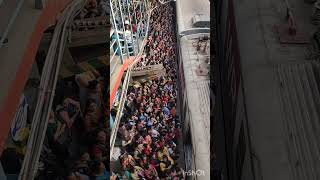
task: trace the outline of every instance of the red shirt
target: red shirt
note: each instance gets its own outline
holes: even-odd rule
[[[137,29],[136,25],[134,24],[132,24],[132,29],[133,33],[136,33]]]
[[[169,97],[165,96],[164,95],[163,100],[167,105],[168,101],[168,98]]]
[[[149,145],[144,149],[144,153],[148,156],[150,155],[152,151],[150,146]]]
[[[103,154],[103,150],[98,146],[97,145],[93,147],[92,151],[94,158],[98,159],[102,158]]]
[[[148,135],[145,137],[145,141],[148,145],[152,144],[152,139],[150,135]]]
[[[168,133],[165,137],[166,142],[168,142],[172,140],[173,138],[172,133]]]
[[[163,148],[165,144],[164,141],[160,141],[158,144],[161,150]]]
[[[176,108],[175,107],[171,109],[171,113],[173,116],[174,118],[176,115]]]

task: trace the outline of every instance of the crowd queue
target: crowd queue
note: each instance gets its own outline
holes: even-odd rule
[[[169,5],[161,5],[153,11],[151,16],[149,36],[146,48],[146,56],[136,66],[141,67],[163,63],[166,73],[164,76],[158,77],[129,87],[126,102],[118,132],[118,136],[121,140],[121,153],[120,157],[121,169],[120,173],[112,173],[111,179],[145,179],[149,180],[166,179],[178,180],[185,179],[183,170],[179,165],[179,159],[181,156],[179,149],[179,143],[181,143],[181,123],[177,111],[176,99],[177,95],[174,41],[175,37],[173,22],[172,18],[173,12],[173,8]]]
[[[107,120],[107,82],[105,78],[107,74],[106,70],[97,71],[93,70],[76,75],[73,81],[67,81],[61,80],[59,84],[61,90],[55,99],[54,105],[49,117],[49,122],[48,122],[44,147],[41,154],[40,161],[39,179],[54,179],[83,180],[95,179],[96,180],[103,180],[110,179],[109,170],[109,145],[106,143],[109,135],[109,124]]]

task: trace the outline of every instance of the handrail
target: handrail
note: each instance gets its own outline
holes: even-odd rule
[[[112,56],[110,59],[110,61],[111,63],[116,54],[119,49],[119,47],[117,47]],[[112,73],[111,72],[111,74],[112,74]]]
[[[110,75],[110,77],[113,73],[120,59],[121,58],[117,58],[117,60],[115,64],[110,72],[111,72]],[[118,47],[117,50],[119,49]],[[110,62],[110,64],[111,64],[111,63]]]
[[[113,48],[113,47],[116,42],[116,40],[115,40],[111,43],[110,48],[110,49]],[[111,57],[111,59],[112,59],[112,58]],[[110,61],[111,61],[111,60],[110,59]]]
[[[68,32],[67,27],[70,23],[71,19],[74,18],[75,14],[80,13],[79,9],[82,9],[85,4],[86,0],[81,0],[79,1],[75,1],[66,8],[56,26],[56,29],[54,33],[53,39],[51,43],[44,68],[47,70],[42,72],[44,72],[41,78],[39,95],[31,129],[31,131],[27,146],[27,152],[23,162],[19,178],[20,180],[34,179],[34,177],[38,167],[38,160],[40,156],[45,135],[49,116],[49,113],[51,109],[54,96],[54,93],[59,73],[61,63],[65,46],[67,41]]]
[[[19,1],[16,8],[15,9],[12,16],[11,17],[7,26],[5,30],[1,36],[0,37],[1,38],[0,41],[0,49],[3,46],[6,39],[12,27],[13,23],[14,23],[17,16],[20,11],[21,8],[25,0],[19,0]],[[1,0],[0,2],[0,6],[3,2],[3,0]]]
[[[114,29],[111,29],[110,32],[110,39],[115,32]]]

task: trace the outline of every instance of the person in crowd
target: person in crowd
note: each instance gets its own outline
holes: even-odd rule
[[[92,168],[91,179],[98,180],[108,180],[110,179],[110,175],[106,169],[105,165],[100,161],[98,160],[94,160],[96,161],[93,161],[91,166]]]
[[[105,14],[107,12],[102,12],[104,11],[106,7],[104,2],[103,1],[105,0],[88,0],[85,5],[85,6],[80,12],[80,19],[88,18],[92,18],[100,16]]]
[[[59,137],[65,132],[66,125],[67,127],[66,123],[59,121],[56,119],[53,111],[51,111],[49,117],[49,119],[47,127],[47,135],[50,142],[50,144],[54,144],[53,143],[58,141]]]
[[[81,156],[79,160],[75,162],[75,164],[74,171],[80,173],[78,174],[89,175],[91,170],[90,169],[89,165],[90,165],[91,160],[90,156],[88,152],[84,152]]]
[[[109,158],[109,153],[110,153],[107,148],[107,144],[106,139],[107,141],[107,135],[105,131],[101,130],[99,130],[96,137],[96,142],[92,149],[93,159],[98,160],[99,160],[105,164],[105,166],[107,166]]]
[[[58,115],[57,117],[62,121],[65,122],[68,128],[71,128],[75,120],[81,116],[81,112],[80,103],[70,98],[65,98],[62,104],[63,105],[59,105],[56,107],[56,111]]]
[[[163,156],[163,157],[160,163],[160,177],[166,177],[170,176],[167,174],[170,173],[170,169],[171,169],[173,165],[173,161],[171,161],[173,160],[169,161],[167,156]]]
[[[91,99],[95,100],[97,105],[100,106],[101,87],[100,86],[99,81],[96,80],[100,77],[100,73],[99,72],[95,70],[90,70],[92,71],[87,71],[83,73],[79,74],[75,76],[75,80],[79,87],[79,91],[80,103],[82,112],[84,112],[86,108],[87,99],[91,98]]]
[[[144,168],[146,170],[144,171],[146,179],[151,180],[155,180],[159,179],[157,171],[154,166],[148,163],[147,162]]]
[[[55,111],[52,110],[49,116],[46,134],[48,152],[53,162],[45,161],[44,163],[45,169],[56,172],[53,177],[73,180],[74,179],[81,180],[98,179],[109,180],[109,147],[106,141],[108,138],[109,131],[104,120],[106,115],[103,111],[103,103],[99,95],[107,89],[103,81],[100,77],[100,72],[96,70],[82,74],[76,75],[75,79],[79,86],[79,96],[77,97],[77,88],[73,91],[75,94],[66,98],[62,93],[58,99],[63,99],[61,103],[53,105]],[[50,163],[56,164],[53,167]],[[75,126],[78,122],[80,126]],[[76,101],[80,98],[80,102]],[[51,168],[57,168],[57,170]]]
[[[90,178],[88,176],[81,174],[77,172],[72,172],[67,176],[67,180],[90,180]]]
[[[62,159],[66,158],[69,154],[68,146],[69,140],[67,135],[66,134],[66,128],[68,128],[68,126],[66,122],[62,120],[59,120],[55,115],[53,111],[51,111],[49,117],[47,129],[46,134],[48,138],[49,143],[49,147],[53,150],[53,153],[59,155],[60,158]]]
[[[125,154],[121,156],[122,163],[122,167],[124,170],[128,170],[135,166],[136,164],[136,160],[129,154]]]
[[[125,25],[125,29],[124,36],[126,40],[128,46],[129,54],[132,55],[134,54],[133,49],[132,45],[133,47],[132,33],[130,29],[129,25]]]
[[[65,161],[70,155],[69,145],[71,140],[70,137],[67,132],[68,126],[66,122],[58,118],[57,117],[53,111],[51,111],[49,117],[46,134],[48,142],[48,147],[51,151],[55,158],[56,162],[51,163],[55,165],[51,166],[53,171],[62,174],[67,173],[63,170],[67,167],[67,165]]]

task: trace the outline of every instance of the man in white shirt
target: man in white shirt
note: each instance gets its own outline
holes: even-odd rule
[[[128,44],[129,54],[132,55],[133,55],[133,52],[132,41],[133,43],[132,38],[132,33],[129,29],[129,25],[126,25],[126,31],[124,32],[124,36]]]

